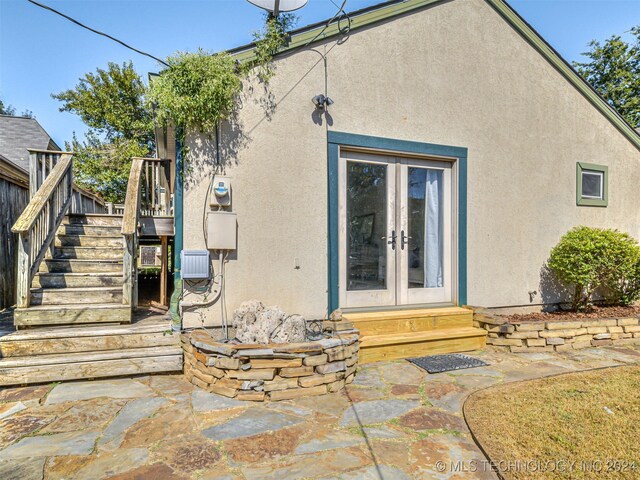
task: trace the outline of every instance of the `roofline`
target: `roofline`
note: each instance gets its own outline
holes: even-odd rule
[[[49,138],[49,142],[54,144],[56,150],[60,150],[60,148],[53,138],[45,129],[35,117],[28,117],[20,115],[12,115],[0,114],[0,117],[19,119],[27,120],[35,122],[45,135]],[[50,148],[46,150],[54,150]]]
[[[640,151],[640,133],[633,128],[552,46],[504,0],[484,0],[562,75],[632,143]],[[448,2],[452,0],[393,0],[348,13],[351,23],[351,32],[382,21],[426,7]],[[276,54],[281,55],[306,46],[311,42],[318,43],[341,34],[341,16],[328,25],[329,19],[290,32],[291,38],[288,45]],[[226,51],[240,61],[250,60],[254,56],[255,42]]]
[[[522,17],[504,0],[484,0],[489,4],[530,44],[561,74],[595,107],[638,149],[640,150],[640,132],[633,128],[616,109],[611,106],[593,86],[589,83]]]
[[[328,19],[291,31],[289,44],[276,54],[279,55],[307,45],[311,40],[315,43],[340,35],[343,19],[346,15],[351,19],[350,32],[377,22],[383,21],[408,12],[434,4],[447,2],[451,0],[391,0],[338,16],[330,24],[326,24],[333,19]],[[226,51],[240,61],[251,59],[254,55],[255,41]]]

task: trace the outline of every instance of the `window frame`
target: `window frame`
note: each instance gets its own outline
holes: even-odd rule
[[[603,165],[593,164],[582,162],[576,162],[576,202],[578,206],[587,206],[608,207],[608,167]],[[582,177],[585,171],[587,172],[585,173],[594,172],[602,174],[602,198],[595,198],[583,197],[582,190]]]

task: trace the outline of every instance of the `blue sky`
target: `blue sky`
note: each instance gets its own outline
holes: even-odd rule
[[[70,138],[73,131],[82,132],[86,129],[76,116],[58,111],[59,103],[49,95],[73,87],[84,73],[103,67],[110,61],[121,62],[132,59],[137,70],[146,77],[147,72],[160,70],[156,62],[132,52],[109,40],[77,27],[64,19],[22,0],[0,0],[0,98],[20,111],[27,109],[32,110],[42,125],[61,146]],[[178,50],[194,51],[199,47],[215,51],[227,49],[250,41],[252,32],[259,29],[264,19],[260,11],[243,0],[39,0],[95,28],[106,32],[140,49],[162,58]],[[613,34],[623,34],[640,22],[640,0],[511,0],[511,4],[567,61],[578,60],[590,40],[606,38]],[[309,0],[308,6],[299,11],[299,27],[332,17],[337,7],[329,0]],[[374,4],[380,0],[349,0],[346,8],[350,11]]]

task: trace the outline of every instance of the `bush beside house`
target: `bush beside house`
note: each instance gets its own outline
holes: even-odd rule
[[[552,250],[548,263],[549,268],[554,272],[560,282],[573,289],[572,311],[588,309],[597,295],[607,305],[629,305],[640,298],[640,246],[636,240],[628,234],[615,230],[579,226],[569,231]]]

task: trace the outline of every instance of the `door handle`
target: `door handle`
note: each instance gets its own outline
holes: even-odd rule
[[[408,240],[412,238],[411,236],[405,236],[404,230],[402,230],[401,233],[401,250],[404,250],[406,244],[408,244]]]
[[[397,231],[393,230],[391,236],[391,240],[390,240],[386,243],[391,245],[393,250],[395,250],[396,246],[396,239],[397,237],[396,232]]]

